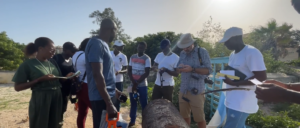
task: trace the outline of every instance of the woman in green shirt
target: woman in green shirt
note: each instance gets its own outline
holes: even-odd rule
[[[30,128],[58,128],[62,126],[58,123],[61,121],[62,105],[62,96],[60,90],[61,86],[58,79],[54,78],[54,76],[60,76],[60,72],[58,68],[54,64],[50,62],[51,59],[55,53],[55,49],[53,41],[50,39],[45,37],[41,37],[36,39],[34,43],[28,44],[25,51],[25,55],[31,55],[36,53],[35,58],[29,59],[24,61],[19,67],[14,76],[12,81],[16,82],[14,86],[16,91],[20,91],[25,90],[31,88],[32,92],[31,99],[29,105],[29,118]],[[70,76],[74,73],[70,73],[66,76]]]

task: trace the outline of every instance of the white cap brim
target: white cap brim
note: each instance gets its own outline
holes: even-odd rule
[[[220,40],[219,43],[224,43],[230,39],[230,37],[222,37],[224,38]]]

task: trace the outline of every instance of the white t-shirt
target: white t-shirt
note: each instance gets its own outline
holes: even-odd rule
[[[126,55],[124,55],[124,54],[120,52],[119,54],[115,56],[114,52],[112,51],[111,50],[112,60],[113,58],[115,72],[120,71],[122,70],[123,66],[128,66],[128,61]],[[123,82],[123,74],[118,74],[116,77],[116,82]]]
[[[263,56],[259,50],[252,46],[248,45],[246,45],[240,52],[235,54],[236,53],[232,52],[229,58],[229,62],[228,65],[238,70],[243,73],[247,76],[246,79],[250,78],[250,77],[254,76],[253,71],[265,71],[266,69],[264,62]],[[257,103],[257,100],[255,92],[256,86],[254,85],[250,85],[252,86],[239,86],[239,87],[252,89],[249,91],[238,90],[232,91],[227,91],[226,93],[225,106],[229,108],[238,111],[248,113],[255,113],[258,111],[259,107]],[[236,88],[236,86],[226,85],[227,88]]]
[[[158,63],[158,69],[165,68],[166,68],[171,71],[174,71],[177,66],[177,64],[179,60],[179,56],[174,53],[173,53],[169,56],[165,56],[163,52],[159,53],[156,57],[154,61],[156,63]],[[162,74],[162,77],[164,81],[163,84],[163,86],[174,86],[175,84],[173,77],[174,76],[172,76],[165,72],[165,73]],[[161,84],[161,80],[159,72],[157,72],[157,76],[156,79],[155,84],[160,86]]]
[[[72,57],[72,61],[75,71],[79,71],[78,70],[81,72],[79,76],[79,80],[82,80],[83,77],[85,72],[86,72],[86,67],[85,63],[86,65],[85,58],[85,53],[83,51],[79,51],[75,53]],[[85,76],[84,82],[87,83],[87,76]],[[76,59],[78,60],[77,61],[76,63]],[[81,56],[78,57],[78,56],[79,55]],[[76,64],[76,68],[75,66]],[[77,57],[79,58],[77,59],[78,58]]]

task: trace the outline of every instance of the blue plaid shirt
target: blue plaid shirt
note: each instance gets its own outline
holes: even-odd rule
[[[200,53],[203,65],[201,67],[198,55],[198,51],[199,47],[195,47],[190,53],[185,53],[187,52],[183,51],[180,53],[180,58],[177,66],[181,65],[179,64],[190,65],[191,67],[200,68],[208,68],[209,70],[209,74],[212,73],[212,66],[210,60],[209,54],[206,49],[202,48],[200,48]],[[189,73],[181,73],[181,81],[180,92],[182,93],[186,93],[184,92],[189,91],[191,92],[193,88],[196,88],[198,91],[197,95],[205,91],[205,86],[204,79],[209,76],[207,75],[202,75],[195,73],[187,72]],[[191,75],[197,76],[199,79],[197,80],[191,77]]]

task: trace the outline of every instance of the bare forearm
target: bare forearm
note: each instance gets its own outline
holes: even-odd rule
[[[247,86],[252,85],[250,86],[255,85],[250,81],[248,80],[253,79],[255,78],[260,81],[264,81],[267,79],[265,78],[264,78],[252,76],[253,77],[251,77],[246,80],[234,82],[235,83],[234,86]]]
[[[207,68],[196,68],[195,71],[197,74],[205,75],[209,75],[209,69]]]
[[[284,97],[286,102],[287,101],[294,103],[300,104],[300,92],[295,91],[291,90],[287,90],[285,93]]]
[[[142,81],[144,81],[146,77],[147,78],[149,75],[149,73],[145,73],[142,75],[141,76],[137,81],[139,83]]]
[[[127,73],[127,69],[123,69],[125,70],[122,70],[118,73],[122,74],[126,74]]]
[[[99,75],[101,74],[97,75],[93,75],[95,76],[93,77],[98,79],[95,79],[96,85],[97,88],[99,92],[101,97],[102,97],[106,104],[107,105],[111,105],[112,103],[111,99],[107,91],[106,86],[106,85],[103,75]]]
[[[14,87],[15,89],[15,91],[20,91],[25,90],[32,87],[33,86],[39,82],[38,78],[37,80],[31,81],[32,82],[22,83],[15,83]]]
[[[287,88],[295,91],[300,91],[300,84],[298,83],[292,83],[290,84],[285,84],[289,87]]]
[[[175,71],[171,71],[167,69],[166,71],[169,75],[177,77],[179,74],[175,69]]]

